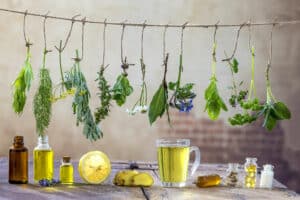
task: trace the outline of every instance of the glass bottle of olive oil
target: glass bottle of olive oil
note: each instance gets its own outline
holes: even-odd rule
[[[73,184],[74,180],[73,175],[73,166],[71,162],[69,161],[71,161],[71,157],[67,156],[64,156],[62,159],[60,169],[60,182],[63,184]]]
[[[23,136],[15,136],[13,145],[9,150],[9,183],[18,184],[24,184],[28,182],[28,151],[26,147],[24,147],[24,145]]]
[[[54,167],[54,155],[53,151],[49,145],[48,140],[48,136],[44,135],[38,137],[38,145],[35,147],[33,156],[34,162],[34,181],[37,182],[40,180],[45,179],[51,180],[53,179]]]

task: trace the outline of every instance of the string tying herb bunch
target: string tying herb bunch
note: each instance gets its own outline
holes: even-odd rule
[[[126,101],[126,99],[133,91],[133,87],[131,86],[129,81],[127,77],[128,75],[127,71],[129,67],[130,66],[135,64],[130,64],[127,62],[127,58],[126,55],[124,60],[123,55],[123,40],[124,36],[125,24],[122,26],[121,43],[121,63],[122,61],[121,67],[123,71],[117,78],[116,82],[113,87],[112,90],[112,96],[113,100],[115,100],[118,106],[122,106]]]
[[[125,110],[131,115],[135,115],[138,112],[142,113],[146,113],[148,111],[147,100],[147,87],[145,79],[146,67],[145,62],[144,64],[143,49],[143,42],[145,26],[142,27],[141,42],[141,55],[140,62],[142,77],[141,91],[140,95],[138,99],[130,111],[129,109]]]
[[[94,120],[93,115],[89,106],[90,94],[85,77],[81,70],[80,63],[83,58],[84,42],[84,33],[85,17],[82,21],[82,54],[80,59],[78,50],[76,50],[76,56],[74,59],[74,64],[68,73],[67,78],[67,82],[70,83],[66,88],[69,89],[74,86],[75,90],[75,93],[72,105],[73,113],[76,114],[76,123],[77,127],[80,123],[83,123],[83,134],[91,141],[95,141],[101,138],[103,135],[100,129]]]
[[[105,48],[106,40],[105,42],[106,24],[106,20],[105,20],[103,32],[103,54],[102,63],[100,68],[100,72],[98,72],[98,77],[96,80],[98,84],[98,88],[100,92],[98,94],[100,101],[101,102],[100,107],[97,108],[95,113],[94,114],[96,123],[98,124],[99,123],[103,120],[109,115],[112,97],[110,86],[104,75],[105,70],[108,66],[107,64],[105,67]]]
[[[169,125],[170,123],[169,109],[168,94],[168,87],[166,79],[167,71],[168,59],[169,55],[166,51],[166,31],[168,27],[166,25],[163,34],[163,59],[164,73],[162,82],[152,98],[149,108],[148,117],[151,125],[155,122],[158,117],[162,117],[165,112],[166,112],[168,119]]]
[[[35,94],[33,102],[34,114],[36,122],[36,127],[38,135],[41,136],[45,134],[46,129],[49,125],[51,116],[52,108],[52,104],[51,100],[52,96],[52,82],[49,71],[46,67],[46,56],[50,51],[51,50],[47,50],[46,31],[46,23],[47,15],[45,15],[43,26],[44,40],[44,46],[43,59],[42,66],[39,73],[39,84],[37,92]]]
[[[26,36],[25,26],[26,20],[27,10],[24,15],[23,26],[23,30],[25,42],[26,49],[26,58],[21,70],[12,85],[13,87],[13,101],[12,106],[15,113],[20,114],[23,112],[24,107],[26,103],[27,96],[27,92],[30,90],[32,79],[33,81],[33,73],[31,63],[31,59],[30,46],[32,45],[29,41]]]
[[[53,90],[52,103],[53,101],[53,103],[64,99],[70,95],[74,95],[75,91],[75,88],[69,87],[69,89],[66,89],[67,86],[71,84],[65,81],[63,69],[62,60],[62,54],[66,47],[71,36],[76,17],[80,16],[81,15],[76,15],[72,17],[71,25],[67,36],[65,40],[64,45],[62,45],[62,40],[60,40],[59,47],[55,46],[55,47],[58,52],[59,56],[59,60],[60,78],[60,83],[55,86]],[[59,90],[58,92],[56,91]],[[56,94],[59,93],[58,95]]]
[[[261,111],[262,107],[260,104],[260,100],[258,98],[256,94],[255,79],[254,75],[255,73],[255,50],[254,46],[251,46],[251,30],[249,25],[249,47],[251,55],[251,79],[249,89],[248,97],[244,99],[238,99],[239,104],[243,110],[243,113],[238,113],[228,119],[229,123],[234,126],[235,125],[240,125],[249,124],[257,120],[258,114],[259,116],[259,111]]]
[[[206,88],[204,96],[206,101],[205,110],[208,114],[208,115],[211,120],[217,120],[221,111],[222,110],[227,111],[227,107],[219,94],[217,86],[216,69],[216,39],[217,25],[216,23],[214,34],[214,38],[212,58],[212,66],[211,64],[212,71],[212,75],[210,79],[210,83],[208,87]]]
[[[182,26],[181,35],[181,47],[179,63],[178,76],[177,81],[175,82],[169,82],[168,86],[169,90],[173,91],[173,94],[170,99],[169,104],[172,107],[177,109],[181,112],[184,112],[189,113],[193,107],[193,100],[196,96],[196,94],[192,91],[194,84],[195,83],[188,83],[182,86],[181,85],[181,77],[183,70],[183,34],[185,27],[187,23],[186,23]]]

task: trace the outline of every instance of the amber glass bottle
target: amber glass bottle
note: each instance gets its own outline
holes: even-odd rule
[[[10,148],[9,153],[9,183],[18,184],[24,184],[28,182],[28,151],[26,147],[24,147],[24,145],[23,136],[15,136],[13,146]]]

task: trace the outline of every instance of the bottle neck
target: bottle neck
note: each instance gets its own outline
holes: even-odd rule
[[[38,143],[35,149],[51,149],[51,148],[48,142],[48,136],[46,135],[42,135],[44,136],[39,136],[38,139]]]

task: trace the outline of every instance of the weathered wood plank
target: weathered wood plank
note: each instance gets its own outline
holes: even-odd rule
[[[66,199],[101,199],[105,200],[116,199],[123,199],[142,200],[147,199],[156,200],[190,200],[197,199],[217,200],[232,199],[236,200],[273,199],[300,199],[300,197],[294,192],[287,190],[284,185],[276,181],[274,183],[276,187],[272,190],[267,190],[257,189],[253,190],[241,188],[215,187],[213,188],[198,188],[192,184],[192,179],[188,179],[187,187],[183,188],[165,188],[161,187],[157,171],[157,167],[156,163],[148,162],[138,162],[141,171],[146,171],[154,177],[155,181],[154,186],[148,188],[144,188],[144,193],[141,188],[129,187],[118,187],[113,185],[112,181],[115,174],[118,170],[128,169],[130,163],[123,161],[112,162],[112,172],[110,177],[101,185],[90,185],[83,183],[77,172],[78,162],[73,162],[75,171],[74,176],[76,184],[70,186],[60,185],[53,187],[46,188],[33,184],[32,175],[32,162],[30,162],[29,172],[30,178],[30,184],[24,185],[12,185],[7,183],[7,178],[8,162],[7,158],[0,158],[0,200],[13,199],[47,200]],[[195,176],[216,173],[224,176],[226,173],[226,165],[218,164],[203,164],[200,167]],[[55,177],[58,177],[60,163],[56,160],[55,165]]]

